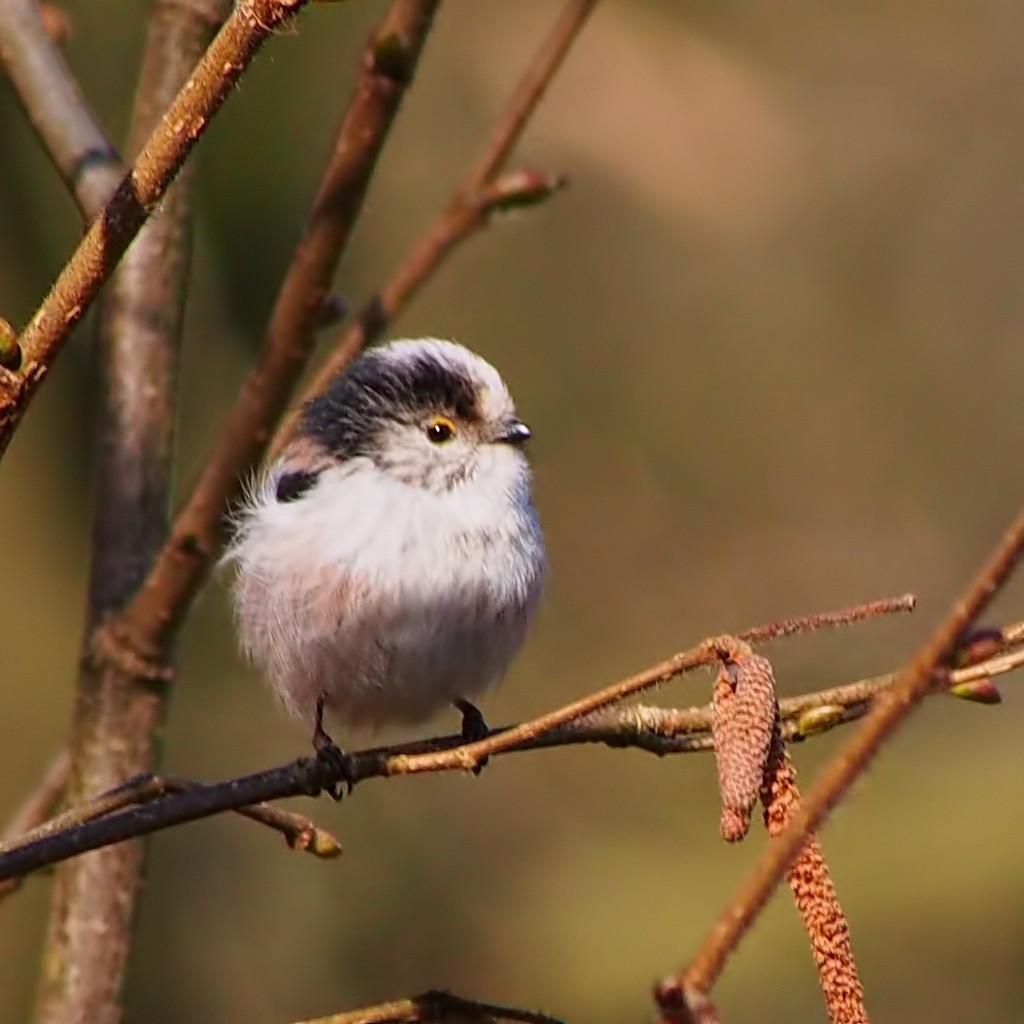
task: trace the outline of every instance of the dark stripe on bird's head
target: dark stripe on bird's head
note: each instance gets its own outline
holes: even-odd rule
[[[443,414],[464,422],[478,422],[481,418],[477,403],[477,386],[466,370],[433,352],[396,356],[386,350],[369,350],[332,382],[323,394],[311,400],[305,407],[301,432],[326,446],[339,460],[372,453],[374,440],[382,426],[395,422],[417,423],[431,414]]]

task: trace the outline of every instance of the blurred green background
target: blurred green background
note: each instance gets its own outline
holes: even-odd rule
[[[502,368],[533,431],[537,493],[554,569],[539,623],[504,688],[483,704],[493,724],[534,715],[713,633],[910,589],[921,597],[916,616],[775,645],[770,651],[785,693],[826,686],[899,665],[944,611],[1020,502],[1024,417],[1024,10],[1009,0],[843,4],[608,0],[593,18],[523,143],[518,162],[568,173],[573,187],[543,208],[505,220],[458,252],[392,333],[453,335]],[[297,802],[344,841],[343,859],[318,863],[246,822],[224,818],[164,833],[154,839],[127,997],[129,1021],[279,1024],[436,987],[599,1024],[650,1019],[649,985],[693,951],[764,842],[757,830],[739,849],[718,840],[713,760],[705,756],[665,759],[595,747],[500,758],[477,779],[449,776],[369,783],[345,804]],[[823,839],[851,925],[874,1020],[908,1023],[1024,1020],[1024,774],[1019,753],[1024,701],[1010,678],[999,710],[935,698],[912,721],[830,823]],[[179,492],[186,490],[252,356],[345,98],[363,39],[383,3],[314,6],[269,44],[200,145],[196,260],[182,379]],[[12,811],[62,743],[68,726],[87,570],[95,374],[90,323],[79,329],[5,459],[0,476],[0,670],[4,687],[0,818]],[[391,269],[454,188],[558,5],[447,0],[385,157],[338,286],[354,304]],[[201,598],[181,642],[180,678],[168,725],[166,769],[216,779],[287,760],[307,743],[236,654],[222,580]],[[81,231],[76,214],[4,84],[0,92],[0,311],[19,324],[30,315]],[[825,1019],[802,928],[783,892],[729,967],[717,995],[726,1022]],[[68,56],[109,133],[124,136],[147,5],[119,0],[68,0],[74,31]],[[0,1021],[22,1022],[30,1012],[51,884],[36,878],[0,908]],[[846,736],[836,733],[795,750],[804,785]],[[667,686],[655,699],[682,705],[706,701],[709,675]],[[1024,617],[1024,585],[1000,598],[1001,622]]]

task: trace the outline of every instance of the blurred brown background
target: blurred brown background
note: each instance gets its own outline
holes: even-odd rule
[[[520,162],[569,173],[570,191],[468,243],[395,327],[395,334],[451,334],[477,348],[503,369],[533,430],[537,491],[555,570],[539,624],[504,689],[484,704],[493,724],[531,716],[715,632],[911,589],[922,599],[915,617],[782,644],[770,649],[786,693],[832,684],[896,666],[943,612],[1020,501],[1024,415],[1024,11],[1009,0],[855,4],[607,1],[587,29],[523,144]],[[164,833],[154,840],[127,1001],[129,1021],[278,1024],[435,987],[547,1010],[579,1024],[649,1020],[649,983],[690,954],[764,842],[757,832],[739,849],[718,840],[712,759],[579,749],[500,758],[478,779],[450,776],[369,783],[344,805],[300,803],[345,842],[343,860],[318,863],[247,823],[224,818]],[[1024,779],[1019,751],[1024,702],[1011,678],[1000,710],[932,699],[828,826],[824,842],[847,910],[874,1020],[908,1023],[1024,1020]],[[252,355],[345,97],[361,42],[383,3],[314,6],[268,46],[197,150],[201,173],[195,273],[182,386],[179,488],[187,487]],[[94,372],[88,323],[65,352],[0,471],[1,818],[32,785],[65,736],[83,607],[89,525]],[[452,190],[557,7],[555,3],[447,0],[339,280],[353,303],[386,274]],[[182,641],[180,683],[167,730],[167,770],[201,778],[225,777],[292,758],[307,742],[236,655],[221,581],[203,595]],[[18,324],[28,317],[80,233],[76,214],[3,84],[0,93],[0,310]],[[823,1021],[815,974],[795,911],[782,893],[725,974],[718,999],[725,1021]],[[110,133],[124,134],[147,5],[116,0],[67,0],[75,31],[68,55]],[[36,878],[0,909],[0,1021],[29,1016],[50,885]],[[845,737],[837,733],[795,751],[805,784]],[[706,700],[708,675],[668,686],[656,699],[684,705]],[[1000,599],[1002,621],[1024,617],[1024,584]]]

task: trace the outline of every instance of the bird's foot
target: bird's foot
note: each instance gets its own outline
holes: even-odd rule
[[[335,743],[323,726],[324,701],[322,697],[317,700],[315,721],[312,742],[317,761],[331,780],[323,789],[334,801],[340,801],[345,793],[352,793],[355,781],[350,759]]]
[[[490,735],[490,730],[482,713],[474,704],[467,700],[460,698],[453,700],[453,706],[462,714],[461,733],[464,743],[473,743],[486,738]],[[474,775],[479,775],[488,762],[489,758],[483,758],[472,770]]]

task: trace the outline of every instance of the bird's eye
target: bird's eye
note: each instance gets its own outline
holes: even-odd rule
[[[455,435],[455,426],[451,420],[446,417],[438,416],[431,419],[426,426],[426,435],[430,441],[436,444],[442,444],[452,439]]]

